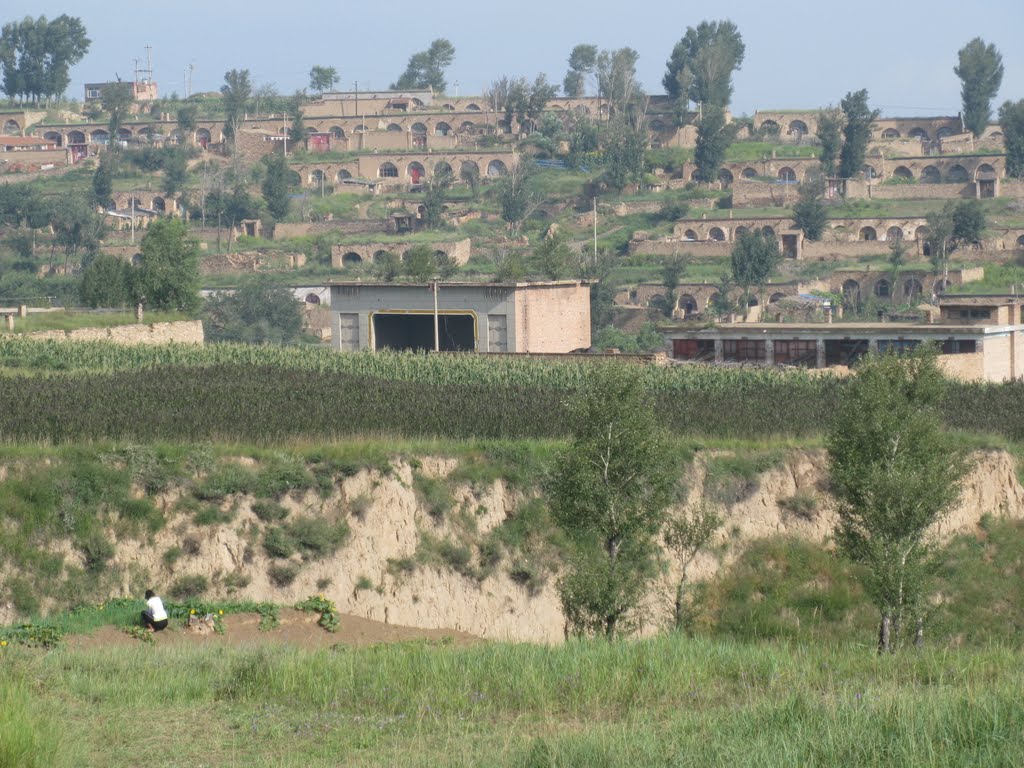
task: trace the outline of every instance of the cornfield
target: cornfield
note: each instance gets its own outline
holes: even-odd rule
[[[334,439],[356,435],[376,434],[403,437],[488,438],[549,438],[567,435],[565,403],[596,364],[621,364],[460,355],[428,355],[405,353],[337,353],[329,350],[236,345],[124,347],[102,342],[71,344],[0,336],[0,370],[7,369],[0,392],[0,440],[42,440],[56,442],[105,439],[274,442],[294,438]],[[800,437],[826,431],[845,383],[839,379],[792,370],[635,366],[636,374],[652,392],[663,422],[674,434],[731,438]],[[945,412],[951,427],[1024,439],[1024,384],[951,384]]]

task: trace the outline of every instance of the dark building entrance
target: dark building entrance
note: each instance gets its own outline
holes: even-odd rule
[[[432,351],[434,347],[434,317],[432,313],[402,314],[376,313],[373,317],[374,350],[384,349],[422,351]],[[440,314],[438,319],[439,347],[441,351],[475,351],[474,317],[469,314]]]

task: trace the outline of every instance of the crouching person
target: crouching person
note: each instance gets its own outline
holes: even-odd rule
[[[145,594],[147,608],[141,612],[141,619],[144,626],[150,631],[154,632],[164,630],[168,625],[168,617],[161,599],[151,590],[147,590]]]

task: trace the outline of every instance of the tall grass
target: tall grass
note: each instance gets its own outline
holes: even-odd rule
[[[490,644],[461,649],[417,643],[310,652],[275,645],[239,651],[200,647],[103,649],[89,652],[60,650],[43,657],[13,656],[12,663],[22,673],[29,669],[39,684],[31,689],[32,703],[45,706],[64,723],[77,765],[136,765],[141,738],[150,750],[186,761],[201,756],[207,764],[259,766],[361,765],[550,766],[1015,765],[1024,760],[1021,654],[997,648],[962,653],[926,652],[881,659],[866,649],[847,646],[818,648],[692,640],[673,635],[630,643],[572,642],[560,647]]]

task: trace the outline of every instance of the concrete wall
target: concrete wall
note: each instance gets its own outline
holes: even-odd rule
[[[393,226],[390,221],[382,219],[369,219],[365,220],[283,223],[275,223],[272,239],[279,240],[324,233],[353,234],[384,234],[393,231]]]
[[[516,291],[516,335],[522,345],[518,351],[534,353],[563,353],[591,346],[590,287],[584,284],[553,284],[537,286],[528,290]]]
[[[977,381],[985,379],[985,356],[980,352],[969,354],[938,355],[938,365],[945,375],[952,379],[962,381]]]
[[[0,152],[0,173],[22,173],[39,171],[45,167],[61,167],[70,165],[71,161],[69,151],[65,149],[55,149],[53,150],[22,150],[7,152]]]
[[[82,328],[66,331],[59,330],[36,332],[25,334],[32,339],[71,341],[108,341],[125,345],[178,343],[183,344],[204,344],[203,327],[201,321],[180,321],[163,323],[126,325],[103,328]]]

